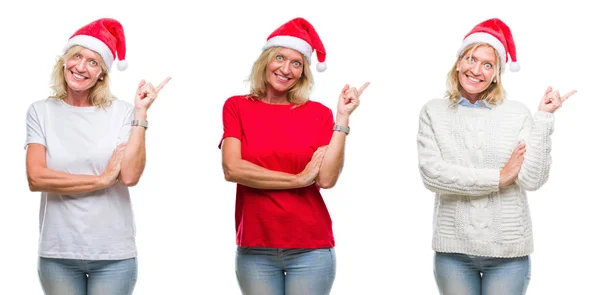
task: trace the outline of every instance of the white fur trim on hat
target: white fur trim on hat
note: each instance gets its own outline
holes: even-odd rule
[[[481,32],[477,32],[471,34],[464,39],[462,44],[458,51],[457,56],[459,56],[466,47],[471,44],[480,42],[490,44],[498,53],[500,57],[502,71],[504,71],[506,63],[506,50],[501,42],[497,38],[490,34]]]
[[[279,36],[275,36],[268,40],[268,42],[264,45],[262,49],[263,51],[271,47],[280,46],[296,50],[305,56],[310,66],[311,62],[312,48],[309,43],[302,39],[296,37],[290,36],[281,35]]]
[[[96,52],[101,56],[105,64],[110,72],[111,67],[114,57],[109,47],[105,43],[94,37],[86,35],[77,35],[70,39],[64,49],[64,53],[70,48],[75,45],[79,45]]]

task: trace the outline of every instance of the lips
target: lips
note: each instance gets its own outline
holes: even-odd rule
[[[289,78],[281,75],[275,74],[274,75],[276,76],[277,80],[284,83],[289,81],[291,79]]]
[[[477,83],[484,82],[484,80],[477,79],[473,77],[466,74],[465,75],[469,81],[474,82],[472,83]]]
[[[88,78],[84,76],[79,74],[72,71],[70,71],[73,77],[77,80],[84,80],[88,79]]]

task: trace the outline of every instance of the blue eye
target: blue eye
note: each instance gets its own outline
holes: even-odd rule
[[[293,63],[294,67],[299,68],[301,65],[301,63],[297,61]]]
[[[284,58],[282,57],[284,56],[278,55],[277,54],[276,59],[279,61],[283,61]]]
[[[493,67],[494,66],[490,63],[486,63],[485,65],[484,63],[484,67],[487,69],[492,69]]]
[[[94,60],[91,60],[90,63],[90,65],[94,66],[98,66],[98,62]]]
[[[476,61],[475,60],[472,56],[468,56],[470,57],[467,57],[467,61],[472,62]]]

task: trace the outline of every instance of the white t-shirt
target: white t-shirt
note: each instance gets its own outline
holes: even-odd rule
[[[71,259],[98,260],[115,260],[131,258],[137,255],[135,240],[135,227],[128,188],[117,183],[108,188],[81,194],[64,195],[42,192],[41,197],[39,228],[40,232],[39,253],[40,257]],[[117,99],[108,107],[78,107],[72,106],[59,99],[49,98],[32,103],[27,114],[27,135],[25,147],[29,144],[40,144],[46,147],[47,165],[49,169],[75,174],[100,175],[104,170],[113,152],[117,145],[128,140],[131,129],[130,123],[133,118],[133,105]]]

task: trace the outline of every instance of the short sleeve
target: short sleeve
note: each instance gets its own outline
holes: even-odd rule
[[[234,97],[230,97],[225,103],[223,107],[222,119],[223,123],[223,136],[222,136],[218,146],[220,149],[222,143],[225,138],[230,137],[238,138],[241,142],[242,135],[242,131],[238,99],[240,98]]]
[[[131,131],[131,123],[134,117],[134,111],[132,106],[131,105],[127,105],[127,110],[126,108],[125,116],[121,122],[121,125],[119,133],[118,140],[117,144],[121,144],[127,142],[128,142]]]
[[[320,135],[318,141],[318,146],[330,145],[329,144],[330,142],[333,134],[333,130],[334,122],[333,115],[331,109],[325,107],[322,118],[321,122],[322,122],[319,133]]]
[[[26,139],[24,148],[27,148],[28,144],[35,143],[40,144],[46,146],[46,139],[43,130],[40,118],[36,109],[32,104],[27,111],[26,122],[27,129],[26,134]]]

